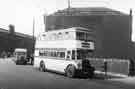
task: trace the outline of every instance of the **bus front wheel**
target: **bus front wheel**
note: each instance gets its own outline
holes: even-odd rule
[[[75,77],[75,67],[73,65],[69,65],[66,69],[65,74],[66,72],[66,76],[71,78]]]
[[[45,63],[42,61],[41,60],[39,70],[43,72],[45,72],[46,68],[45,70]]]

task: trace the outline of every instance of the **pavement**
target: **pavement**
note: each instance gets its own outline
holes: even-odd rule
[[[103,76],[104,78],[105,79],[110,81],[119,82],[131,85],[135,85],[135,76],[131,76],[120,74],[113,73],[109,72],[108,71],[106,76],[105,73],[106,72],[96,71],[94,72],[97,74],[99,75],[97,76]]]
[[[8,64],[6,63],[14,64],[13,60],[12,59],[14,58],[3,58],[5,59],[1,58],[0,57],[0,62],[6,64],[4,63]]]
[[[111,81],[120,82],[131,85],[135,85],[135,77],[128,77],[124,78],[121,78],[109,79]]]
[[[119,74],[112,73],[108,72],[107,75],[107,77],[104,72],[98,71],[96,71],[94,72],[100,76],[101,76],[105,77],[103,78],[110,81],[119,82],[131,85],[135,85],[135,76],[131,76]]]

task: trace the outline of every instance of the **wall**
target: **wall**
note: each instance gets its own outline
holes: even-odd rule
[[[0,32],[0,57],[2,52],[4,52],[2,51],[9,52],[13,53],[15,48],[27,48],[28,49],[28,53],[32,53],[33,48],[32,44],[33,46],[33,40],[26,37],[26,38],[12,34],[10,34],[7,32],[2,33],[4,32]]]

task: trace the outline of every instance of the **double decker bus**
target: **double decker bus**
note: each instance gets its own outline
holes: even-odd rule
[[[65,74],[69,77],[74,77],[78,74],[86,73],[91,75],[89,76],[93,76],[94,72],[94,68],[92,67],[87,59],[93,52],[95,48],[94,45],[94,43],[92,35],[92,30],[80,27],[71,27],[73,28],[54,30],[56,31],[51,31],[45,32],[39,35],[36,40],[35,48],[34,63],[34,67],[38,67],[40,71],[52,70],[55,71],[60,72]]]

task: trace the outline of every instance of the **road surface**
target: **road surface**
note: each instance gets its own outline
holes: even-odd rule
[[[74,79],[66,77],[63,75],[58,74],[49,72],[41,72],[34,68],[30,65],[16,65],[11,61],[6,61],[10,59],[8,59],[2,60],[4,59],[0,59],[0,89],[135,89],[135,85],[131,84],[124,83],[122,82],[109,80],[103,79],[99,77],[93,78],[95,79],[80,78],[76,78]]]

